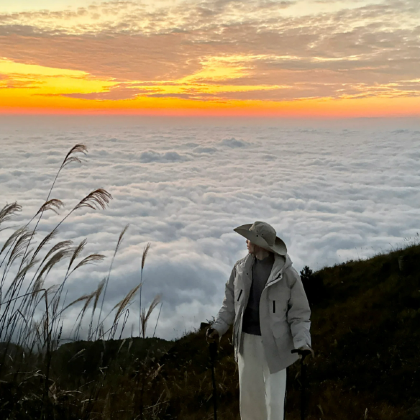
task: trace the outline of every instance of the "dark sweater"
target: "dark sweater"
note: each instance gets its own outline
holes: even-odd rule
[[[269,256],[262,260],[255,259],[252,269],[252,282],[247,306],[244,313],[242,331],[248,333],[248,334],[261,335],[259,315],[259,305],[262,292],[271,273],[274,261],[274,254],[270,252]]]

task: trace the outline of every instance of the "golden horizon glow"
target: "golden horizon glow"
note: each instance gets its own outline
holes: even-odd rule
[[[278,89],[282,86],[225,86],[200,84],[194,82],[205,77],[215,80],[227,80],[245,69],[232,67],[225,68],[211,64],[195,74],[181,79],[170,84],[142,85],[142,89],[169,95],[165,98],[152,98],[140,95],[132,99],[114,100],[97,100],[67,97],[62,95],[75,94],[107,93],[111,87],[121,85],[117,82],[92,78],[87,72],[22,64],[3,59],[0,62],[1,72],[11,78],[0,82],[0,113],[45,114],[106,114],[184,115],[245,116],[291,116],[348,117],[365,116],[368,112],[371,116],[418,115],[420,108],[420,98],[394,98],[390,103],[386,98],[340,99],[329,98],[286,101],[236,100],[211,100],[201,101],[170,97],[171,94],[181,94],[187,89],[193,89],[201,94],[212,93]],[[7,84],[14,84],[18,87],[7,88]],[[128,86],[141,82],[128,82]]]
[[[172,5],[168,3],[165,8],[153,8],[152,3],[126,2],[103,2],[71,9],[0,14],[5,24],[18,28],[14,34],[10,28],[0,34],[3,55],[0,59],[0,113],[47,113],[177,115],[311,116],[332,117],[420,115],[420,80],[415,71],[413,45],[420,40],[420,36],[405,23],[416,19],[411,8],[399,8],[401,24],[392,16],[396,11],[383,0],[364,0],[357,5],[341,0],[332,7],[325,5],[310,6],[308,0],[259,2],[241,5],[234,3],[214,3],[209,0],[187,12],[181,0]],[[362,25],[377,25],[368,38]],[[404,30],[404,42],[396,43]],[[392,52],[390,45],[399,45]]]

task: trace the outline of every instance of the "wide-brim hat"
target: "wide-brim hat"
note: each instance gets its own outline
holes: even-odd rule
[[[284,256],[287,254],[287,248],[283,240],[278,237],[275,230],[272,226],[267,223],[259,221],[257,221],[252,224],[248,224],[242,225],[233,230],[238,233],[242,236],[249,240],[254,244],[259,246],[274,253]]]

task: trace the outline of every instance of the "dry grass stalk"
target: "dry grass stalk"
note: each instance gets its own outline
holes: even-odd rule
[[[17,259],[23,256],[24,256],[24,250],[27,246],[32,235],[32,232],[26,231],[26,230],[21,232],[21,234],[17,239],[14,247],[13,247],[8,260],[7,266],[11,266],[14,262]]]
[[[87,241],[85,239],[78,246],[73,253],[64,279],[57,291],[57,294],[62,291],[66,282],[72,273],[85,265],[91,264],[96,262],[101,261],[105,258],[103,255],[97,254],[92,254],[85,258],[69,273],[69,271],[74,261],[83,249]]]
[[[62,206],[61,200],[50,200],[50,197],[53,190],[56,182],[60,174],[62,169],[68,164],[74,161],[81,162],[79,158],[73,156],[74,154],[79,153],[87,153],[87,149],[84,145],[78,144],[71,149],[66,156],[55,177],[49,191],[48,195],[46,199],[46,203],[42,206],[39,212],[30,220],[28,224],[38,215],[39,216],[34,229],[31,237],[28,242],[27,247],[25,251],[25,255],[34,236],[37,230],[40,221],[42,217],[45,210],[50,210],[50,209],[54,211]],[[68,216],[68,215],[53,229],[53,233]]]
[[[104,255],[96,254],[91,254],[83,259],[73,270],[74,271],[82,267],[83,266],[104,260],[105,256]]]
[[[160,302],[161,300],[161,295],[159,294],[155,296],[149,307],[147,313],[144,308],[141,314],[141,324],[142,334],[143,338],[145,338],[147,326],[147,323],[153,311]]]
[[[122,336],[123,333],[127,323],[130,313],[129,309],[127,308],[125,311],[123,322],[121,327],[120,334],[118,339],[121,340]],[[114,334],[116,333],[116,329],[118,328],[114,328]],[[113,336],[112,337],[113,339]]]
[[[60,170],[69,164],[73,162],[76,162],[81,163],[81,159],[75,156],[73,156],[77,153],[81,153],[85,155],[89,152],[86,146],[82,144],[77,144],[70,150],[64,159],[62,164],[60,168]]]
[[[142,328],[142,294],[143,276],[143,272],[147,256],[151,245],[150,243],[151,242],[147,243],[143,251],[142,258],[141,267],[140,286],[141,284],[139,291],[139,336],[140,336]]]
[[[68,249],[61,249],[53,255],[51,257],[43,267],[38,275],[37,280],[37,282],[39,278],[45,277],[48,275],[52,268],[62,260],[70,256],[70,250]]]
[[[35,258],[44,246],[48,244],[56,235],[56,232],[52,231],[46,236],[44,238],[40,243],[36,249],[34,254],[32,258]]]
[[[126,339],[124,339],[120,345],[118,349],[117,354],[121,351],[121,349],[125,343],[126,341]]]
[[[155,326],[153,336],[152,336],[154,339],[156,332],[157,327],[159,320],[163,304],[163,302],[161,302],[161,303],[158,315]]]
[[[67,305],[67,306],[63,308],[62,313],[70,307],[76,304],[85,300],[89,299],[90,295],[83,295]]]
[[[63,207],[64,207],[64,205],[62,201],[57,199],[52,199],[47,201],[40,207],[40,208],[36,214],[35,217],[47,211],[51,210],[57,214],[58,214],[58,210]]]
[[[123,238],[129,226],[130,225],[127,225],[120,234],[117,243],[108,273],[105,283],[103,296],[101,304],[101,306],[98,319],[98,324],[96,328],[95,333],[97,333],[98,332],[102,322],[101,319],[103,308],[104,302],[106,295],[108,285],[115,257],[119,248]]]
[[[16,202],[15,203],[9,204],[4,206],[0,211],[0,225],[10,220],[14,214],[21,211],[22,207]],[[1,228],[0,231],[4,230],[7,228]]]
[[[22,252],[18,255],[22,256],[21,267],[26,264],[27,264],[28,260],[32,259],[31,260],[31,261],[35,258],[32,258],[33,248],[32,248],[27,251],[25,252],[27,253]]]
[[[75,249],[73,254],[70,260],[69,265],[67,270],[67,274],[70,271],[71,267],[75,260],[80,254],[83,250],[87,242],[87,239],[84,239]]]
[[[38,260],[34,260],[30,262],[19,271],[11,283],[5,295],[5,297],[9,296],[13,297],[17,290],[17,286],[19,282],[26,274],[30,269],[38,263]]]
[[[91,320],[90,322],[88,334],[88,341],[91,337],[92,339],[92,327],[93,323],[94,315],[100,295],[101,294],[105,284],[106,278],[105,278],[99,283],[98,287],[95,292],[94,299],[95,297],[94,302],[92,310]]]
[[[54,228],[53,231],[54,232],[59,228],[70,215],[78,209],[86,207],[91,209],[96,210],[100,208],[105,209],[107,204],[109,203],[112,198],[111,194],[106,191],[107,190],[101,189],[97,189],[89,194],[76,205]]]
[[[118,251],[123,238],[125,234],[129,227],[127,224],[120,234],[118,239],[116,247],[114,253],[114,257]]]
[[[7,239],[2,248],[0,251],[0,256],[13,242],[14,244],[15,240],[26,232],[27,232],[26,227],[21,227],[23,228],[18,229]]]
[[[145,264],[147,255],[151,246],[151,245],[150,241],[145,247],[142,256],[141,269],[144,269]]]
[[[67,241],[61,241],[51,248],[44,258],[41,264],[42,266],[46,260],[53,254],[58,251],[64,249],[69,249],[73,242],[69,240],[65,240]]]
[[[34,288],[36,283],[45,281],[43,275],[46,271],[47,275],[53,267],[64,258],[69,257],[71,252],[70,247],[73,241],[61,241],[51,248],[51,249],[44,258],[34,275],[32,280],[28,287],[34,282]],[[67,272],[64,280],[58,289],[53,298],[54,299],[59,292],[64,286],[65,282],[67,278]],[[49,261],[44,265],[45,261],[50,257],[51,257]],[[50,234],[54,235],[55,229]],[[41,268],[41,272],[39,275],[38,273]],[[56,254],[53,253],[56,252]]]
[[[78,357],[87,350],[84,348],[82,349],[75,354],[69,359],[67,363],[69,363],[74,360]]]
[[[93,191],[89,194],[77,204],[73,211],[77,210],[84,207],[90,208],[94,210],[100,209],[105,209],[107,204],[109,203],[113,196],[104,189],[98,189]]]
[[[38,276],[36,280],[33,284],[32,289],[32,298],[34,298],[37,293],[41,290],[43,290],[44,279],[40,276]]]
[[[52,308],[52,312],[54,316],[57,313],[58,307],[60,300],[61,299],[54,299],[53,301]],[[54,285],[47,289],[47,290],[51,292],[52,292],[54,288],[57,288],[57,285]]]
[[[133,343],[133,339],[131,336],[129,343],[127,352],[129,353]]]
[[[123,311],[129,304],[137,292],[140,286],[140,284],[139,284],[129,291],[125,298],[120,301],[120,302],[116,304],[112,310],[118,308],[118,309],[114,318],[114,325],[117,320]]]
[[[85,302],[76,320],[76,323],[78,319],[79,321],[75,329],[75,333],[76,337],[77,337],[80,331],[82,322],[86,311],[89,305],[95,296],[96,292],[96,290],[94,290],[91,294],[83,296],[84,298],[85,296]],[[72,302],[75,303],[77,302]]]
[[[95,298],[93,308],[94,311],[96,309],[99,298],[102,291],[104,287],[105,281],[105,277],[99,284],[97,289],[95,293]]]
[[[95,296],[96,292],[96,290],[89,295],[88,296],[82,309],[82,317],[90,303]]]

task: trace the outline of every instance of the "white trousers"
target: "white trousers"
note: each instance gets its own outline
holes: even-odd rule
[[[264,352],[261,336],[243,333],[243,353],[238,353],[239,387],[240,385],[240,410],[241,420],[284,420],[284,407],[286,388],[286,369],[285,369],[270,375]]]

